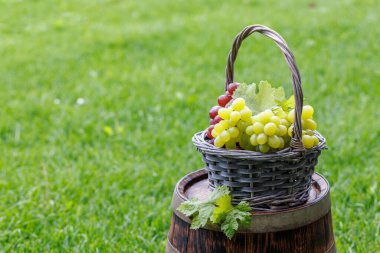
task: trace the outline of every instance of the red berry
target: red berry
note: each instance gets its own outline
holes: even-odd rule
[[[213,119],[218,115],[218,110],[222,107],[218,106],[214,106],[210,109],[209,114],[210,118]]]
[[[213,120],[214,120],[213,124],[215,125],[215,124],[219,123],[222,119],[218,114]]]
[[[225,107],[225,105],[233,98],[230,96],[228,96],[224,94],[224,95],[219,96],[218,99],[218,104],[223,107]]]
[[[214,138],[213,137],[211,133],[214,128],[214,125],[213,125],[209,126],[209,127],[207,131],[207,137],[210,139]]]
[[[232,96],[233,94],[238,87],[240,85],[237,83],[231,83],[227,86],[227,90]]]
[[[209,124],[211,125],[215,125],[215,120],[214,119],[210,119]]]

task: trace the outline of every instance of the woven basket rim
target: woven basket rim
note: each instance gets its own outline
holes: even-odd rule
[[[247,150],[236,150],[221,148],[215,146],[206,141],[207,129],[200,132],[195,133],[192,139],[193,143],[197,148],[200,152],[211,155],[215,155],[228,158],[242,159],[257,160],[267,160],[289,158],[304,156],[310,153],[317,152],[324,149],[327,149],[326,140],[318,131],[313,131],[315,136],[319,139],[318,145],[310,149],[305,149],[305,151],[293,151],[290,147],[280,150],[276,152],[268,153],[263,153],[255,151]]]

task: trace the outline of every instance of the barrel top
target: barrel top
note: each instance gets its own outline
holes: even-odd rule
[[[241,232],[272,232],[290,229],[309,224],[317,220],[329,212],[331,206],[329,192],[329,185],[326,179],[318,173],[314,173],[312,177],[312,183],[308,201],[302,205],[285,209],[277,210],[261,210],[252,212],[253,217],[251,227],[240,231]],[[182,214],[176,210],[181,203],[192,198],[202,199],[206,199],[211,192],[208,186],[207,172],[204,168],[190,173],[181,179],[177,184],[173,196],[172,207],[176,215],[187,222],[191,220]],[[208,225],[208,229],[218,230],[219,229],[212,225]]]

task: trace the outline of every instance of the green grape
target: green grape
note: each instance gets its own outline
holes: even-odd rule
[[[306,130],[307,128],[304,120],[302,118],[301,121],[302,130]]]
[[[268,145],[272,148],[276,149],[280,147],[281,142],[279,137],[275,135],[274,136],[270,136],[268,139]]]
[[[275,124],[270,122],[271,123],[267,123],[264,127],[264,133],[268,136],[274,136],[272,135],[276,134],[276,132],[277,128]]]
[[[304,120],[304,122],[307,130],[308,129],[309,129],[313,131],[317,129],[317,124],[314,120],[310,119],[308,119]]]
[[[280,119],[281,121],[280,117],[276,116],[272,116],[270,119],[270,123],[271,122],[277,125],[277,126],[280,125],[281,122]]]
[[[257,146],[258,144],[257,140],[257,136],[258,135],[254,134],[250,137],[250,142],[253,146]]]
[[[262,123],[268,123],[270,120],[272,116],[274,116],[273,112],[270,110],[268,109],[262,112],[258,115],[259,118]]]
[[[228,121],[229,127],[235,127],[237,123],[238,122],[235,122],[230,119]]]
[[[215,146],[221,148],[219,147],[223,147],[225,143],[219,136],[216,138],[215,137],[214,144]]]
[[[263,145],[259,145],[259,148],[260,152],[265,153],[267,153],[270,149],[269,145],[265,144],[261,144]]]
[[[229,119],[230,115],[232,111],[232,109],[230,108],[225,108],[223,107],[219,109],[218,114],[221,118],[225,120],[228,119]]]
[[[258,144],[265,144],[267,142],[268,138],[264,133],[260,133],[259,135],[258,133],[257,140]]]
[[[288,127],[289,127],[290,124],[289,123],[286,119],[281,119],[280,122],[280,124],[285,126]]]
[[[277,128],[276,135],[281,136],[283,136],[287,134],[287,130],[286,126],[282,125],[279,125]]]
[[[305,147],[305,148],[309,149],[313,147],[314,145],[314,139],[311,137],[313,136],[305,135],[303,136],[302,137],[302,141]]]
[[[246,129],[245,131],[247,135],[251,136],[254,132],[254,130],[253,125],[249,125]]]
[[[259,117],[256,115],[251,117],[252,123],[253,124],[257,122],[259,122]]]
[[[317,146],[319,144],[319,140],[317,136],[313,135],[315,136],[312,136],[313,142],[314,142],[314,146]]]
[[[229,132],[228,131],[224,131],[217,137],[221,138],[221,140],[225,143],[229,141],[231,137]]]
[[[248,125],[248,123],[244,121],[241,120],[237,122],[237,126],[239,130],[239,131],[243,133],[244,132]]]
[[[281,137],[279,137],[280,143],[279,149],[283,149],[285,146],[285,142],[283,138]]]
[[[303,106],[302,114],[301,118],[302,116],[302,119],[312,119],[314,111],[313,107],[309,105],[304,105],[306,106]]]
[[[223,130],[225,130],[229,128],[230,126],[229,122],[227,121],[229,120],[223,120],[218,123],[221,125],[221,126]]]
[[[259,122],[255,122],[253,125],[253,127],[254,133],[259,134],[263,132],[264,130],[264,126],[263,124]]]
[[[308,130],[305,131],[305,134],[312,136],[314,135],[314,132],[313,131],[308,129]],[[303,130],[303,132],[304,132],[304,131]]]
[[[230,116],[230,120],[232,120],[234,122],[238,122],[240,120],[241,116],[239,112],[235,111],[234,111],[232,112],[231,112]]]
[[[241,119],[249,123],[251,123],[251,121],[252,111],[247,107],[244,108],[244,109],[240,111]]]
[[[275,115],[281,118],[282,120],[282,118],[286,118],[287,115],[285,111],[280,107],[276,107],[274,111]]]
[[[225,145],[227,149],[236,149],[236,141],[232,140],[231,140],[227,142],[226,141]]]
[[[294,123],[294,119],[295,115],[294,109],[293,109],[288,113],[287,118],[287,119],[290,123]]]
[[[251,145],[249,140],[249,136],[244,133],[240,136],[240,138],[239,143],[240,147],[246,150],[252,150],[254,149],[252,145]]]
[[[215,128],[214,128],[211,133],[211,134],[215,139],[220,133],[215,130]]]
[[[291,125],[288,129],[288,134],[291,138],[292,137],[293,129],[294,129],[294,125]]]
[[[224,127],[221,123],[223,121],[220,122],[215,125],[213,130],[214,130],[219,134],[226,129]]]
[[[233,101],[231,106],[233,110],[238,111],[240,111],[244,109],[245,105],[245,100],[242,98],[238,98]]]
[[[230,137],[232,138],[235,138],[239,136],[239,131],[237,127],[232,127],[228,129],[228,132],[230,133]]]

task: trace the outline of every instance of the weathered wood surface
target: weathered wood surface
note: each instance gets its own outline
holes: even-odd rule
[[[179,181],[174,192],[172,206],[174,211],[168,236],[166,252],[197,253],[222,252],[235,253],[295,252],[319,253],[322,252],[336,252],[332,224],[330,206],[329,187],[327,181],[321,176],[317,174],[313,175],[313,183],[311,193],[308,201],[304,205],[284,210],[258,211],[253,212],[253,217],[251,226],[247,228],[239,230],[230,241],[216,226],[208,226],[204,229],[194,230],[190,229],[190,220],[176,210],[179,204],[189,198],[194,197],[201,199],[205,199],[210,192],[207,186],[207,173],[203,170],[201,170],[191,173]]]

